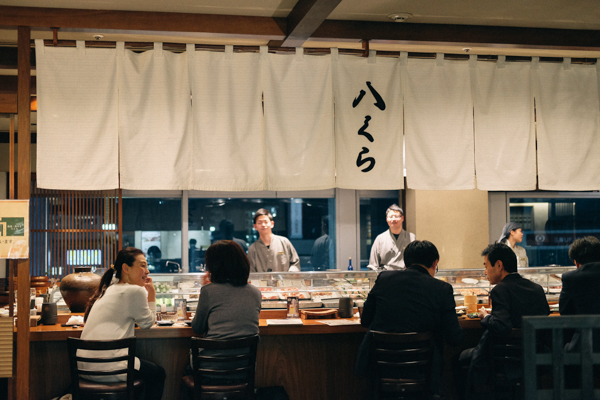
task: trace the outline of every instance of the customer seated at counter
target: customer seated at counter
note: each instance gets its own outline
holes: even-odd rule
[[[148,264],[143,252],[137,248],[129,247],[119,251],[114,264],[105,272],[95,293],[90,300],[84,316],[85,325],[81,335],[81,339],[88,340],[116,340],[135,336],[134,331],[136,323],[141,329],[148,329],[154,325],[156,317],[155,290],[148,269]],[[145,400],[158,400],[162,398],[165,376],[165,371],[162,367],[136,357],[135,362],[136,378],[144,379],[145,395]],[[78,350],[78,356],[98,357],[98,351]],[[89,369],[96,369],[100,364],[80,362],[82,368]],[[92,380],[102,381],[102,376],[85,377]]]
[[[222,240],[211,245],[206,251],[205,258],[207,272],[206,277],[208,281],[202,288],[195,316],[192,322],[192,327],[195,333],[213,339],[231,339],[259,334],[259,317],[261,306],[261,293],[256,287],[248,283],[250,268],[249,261],[241,246],[230,240]]]
[[[490,283],[495,286],[490,293],[491,311],[490,315],[483,307],[479,310],[479,315],[484,332],[479,342],[475,348],[465,350],[460,354],[459,361],[461,365],[469,365],[466,393],[467,397],[475,385],[483,387],[489,383],[491,366],[490,351],[495,337],[507,336],[513,328],[520,328],[522,316],[546,316],[550,314],[549,305],[542,287],[517,273],[517,257],[511,248],[501,242],[490,245],[483,250],[485,273]],[[509,378],[517,378],[522,371],[515,370],[506,372]],[[463,397],[465,396],[465,388],[459,388]],[[456,379],[457,383],[465,381],[462,379]]]
[[[254,216],[254,228],[259,234],[259,239],[250,246],[248,251],[248,255],[252,272],[289,271],[300,271],[300,261],[297,252],[289,240],[285,237],[273,234],[272,230],[274,226],[274,219],[271,213],[264,208],[257,210]]]
[[[407,266],[406,270],[386,271],[380,273],[364,304],[361,323],[370,330],[401,333],[414,332],[431,332],[434,336],[435,347],[432,365],[431,390],[432,394],[440,395],[440,384],[442,368],[442,356],[443,340],[451,345],[458,345],[462,338],[462,332],[457,318],[452,286],[448,283],[434,278],[439,262],[439,253],[434,244],[428,241],[414,241],[407,245],[404,254],[404,259]],[[360,376],[367,376],[369,367],[368,362],[369,358],[370,336],[368,332],[360,346],[357,358],[356,373]]]
[[[600,314],[600,303],[598,300],[598,290],[600,287],[600,240],[592,236],[588,236],[583,238],[577,239],[572,243],[569,249],[569,257],[576,266],[576,270],[567,272],[562,275],[562,289],[559,300],[559,310],[561,315],[577,315]],[[579,334],[576,332],[571,341],[566,348],[567,351],[574,351],[578,350],[579,344]],[[594,351],[600,351],[600,334],[599,330],[594,330],[593,339]]]

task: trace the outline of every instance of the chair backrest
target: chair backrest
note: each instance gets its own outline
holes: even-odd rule
[[[431,373],[432,369],[431,365],[433,352],[433,336],[430,332],[418,333],[387,333],[375,331],[371,331],[371,346],[370,355],[372,371],[373,397],[378,398],[385,394],[422,393],[426,395],[430,388]]]
[[[256,357],[259,335],[248,337],[224,340],[209,339],[193,337],[191,346],[192,352],[192,364],[194,376],[194,395],[196,399],[254,399]]]
[[[127,390],[127,397],[132,400],[136,397],[133,387],[135,366],[135,337],[113,340],[100,341],[94,340],[84,340],[71,337],[67,338],[72,387],[73,393],[73,399],[76,400],[80,398],[79,382],[81,375],[92,377],[114,377],[114,379],[118,379],[117,375],[126,374]],[[88,353],[84,356],[78,356],[78,350],[104,351],[109,353],[98,353],[98,357],[93,357]],[[117,362],[121,363],[126,360],[126,369],[121,366],[115,370],[115,364],[109,364]],[[80,368],[78,362],[88,363],[88,368]],[[94,365],[99,364],[97,368],[89,369],[90,364]],[[102,364],[108,364],[103,369]],[[111,356],[116,353],[117,355]]]
[[[521,329],[512,329],[508,335],[500,337],[493,337],[492,342],[492,349],[493,369],[496,379],[510,380],[517,378],[522,378],[523,374],[522,339],[522,333]]]

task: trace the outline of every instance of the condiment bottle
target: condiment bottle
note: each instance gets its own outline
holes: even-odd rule
[[[349,256],[349,261],[348,270],[351,271],[353,270],[352,262],[352,258],[350,257]]]

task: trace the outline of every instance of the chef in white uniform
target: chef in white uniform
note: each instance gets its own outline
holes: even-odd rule
[[[386,211],[386,220],[390,229],[377,236],[372,246],[368,268],[373,269],[405,269],[404,258],[404,250],[407,245],[415,240],[416,236],[412,233],[403,230],[402,224],[404,220],[404,214],[402,208],[393,203]]]

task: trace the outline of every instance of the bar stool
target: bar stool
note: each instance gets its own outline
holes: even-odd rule
[[[492,390],[495,399],[522,399],[524,394],[523,391],[523,378],[522,335],[521,329],[514,328],[506,337],[493,337],[492,353],[493,367]]]
[[[430,332],[418,333],[390,333],[371,331],[371,343],[370,354],[372,373],[372,389],[374,399],[393,398],[397,399],[414,398],[428,399],[430,394],[431,368],[433,349],[433,336]]]
[[[135,400],[143,391],[143,380],[134,378],[135,364],[135,337],[117,340],[103,341],[82,340],[75,338],[67,338],[71,376],[71,384],[73,400],[87,399],[102,400],[124,399],[129,400]],[[96,370],[80,368],[78,362],[98,364],[110,364]],[[112,378],[116,382],[98,382],[83,378],[79,375],[94,377],[105,377]],[[93,351],[104,351],[96,357],[89,357],[89,351],[85,357],[77,355],[79,349]],[[126,381],[117,381],[117,375],[126,374]],[[119,361],[119,365],[109,365]],[[126,361],[126,368],[122,365]]]
[[[254,399],[256,357],[259,335],[227,340],[218,340],[193,337],[191,346],[192,352],[192,362],[193,376],[183,376],[183,383],[187,390],[190,397],[196,400],[241,400]]]

